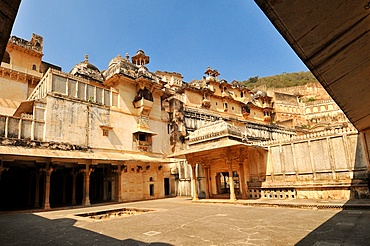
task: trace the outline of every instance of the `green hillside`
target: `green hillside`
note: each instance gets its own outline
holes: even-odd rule
[[[241,82],[244,85],[249,89],[252,89],[258,87],[262,85],[266,85],[268,89],[272,87],[277,88],[281,88],[286,87],[303,85],[309,83],[316,83],[318,82],[311,72],[305,72],[301,71],[303,72],[289,73],[285,73],[277,75],[259,78],[258,76],[254,77],[250,77],[250,78]]]

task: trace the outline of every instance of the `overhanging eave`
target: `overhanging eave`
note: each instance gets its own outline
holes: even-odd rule
[[[370,9],[365,7],[363,1],[319,1],[303,0],[299,1],[289,0],[254,0],[276,28],[319,81],[357,129],[361,131],[370,128],[370,99],[369,95],[370,87]]]

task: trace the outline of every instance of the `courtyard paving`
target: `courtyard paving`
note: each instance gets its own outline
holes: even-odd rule
[[[44,212],[9,213],[0,215],[0,245],[313,245],[317,246],[352,245],[370,245],[370,210],[361,209],[351,210],[329,209],[308,209],[280,207],[248,206],[242,204],[212,203],[194,203],[188,198],[169,198],[157,200],[59,210]],[[77,214],[107,210],[119,209],[121,208],[134,208],[149,209],[154,211],[136,215],[101,219],[92,219],[87,217],[75,216]]]

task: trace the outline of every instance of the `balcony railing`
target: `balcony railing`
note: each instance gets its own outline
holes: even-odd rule
[[[137,140],[135,141],[134,141],[133,145],[133,149],[138,151],[147,152],[151,152],[152,150],[152,142],[148,141],[143,141]]]
[[[29,140],[35,140],[44,141],[44,134],[45,122],[40,120],[36,120],[29,117],[20,117],[22,118],[17,117],[0,115],[0,138],[18,139]]]
[[[142,98],[141,99],[135,102],[134,103],[135,108],[137,108],[144,107],[150,109],[152,108],[154,103],[152,103],[154,102],[149,100]]]
[[[88,80],[58,71],[57,70],[49,69],[45,75],[31,94],[28,100],[32,100],[44,98],[49,93],[68,97],[91,103],[99,104],[106,106],[118,106],[118,93],[112,90],[107,89],[102,86],[91,83]]]

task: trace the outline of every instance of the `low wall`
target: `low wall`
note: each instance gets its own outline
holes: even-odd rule
[[[366,150],[366,142],[362,134],[359,134],[354,128],[346,128],[348,129],[333,130],[293,137],[288,141],[269,141],[263,144],[268,148],[268,157],[266,175],[266,181],[261,184],[261,197],[277,199],[292,198],[327,199],[336,199],[365,198],[369,197],[368,180],[368,160]]]

